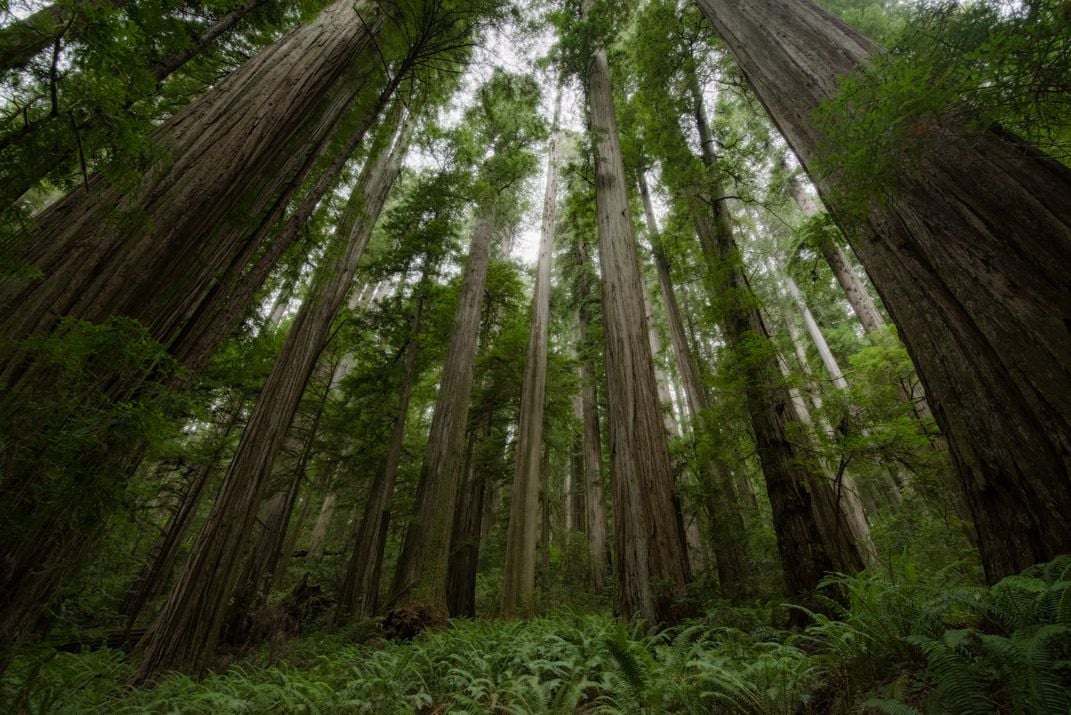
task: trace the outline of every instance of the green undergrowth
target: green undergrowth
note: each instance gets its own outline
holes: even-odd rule
[[[445,630],[426,633],[411,643],[389,643],[377,638],[375,624],[366,622],[332,633],[317,632],[292,643],[284,654],[261,651],[199,681],[173,673],[148,690],[127,685],[134,671],[124,652],[105,649],[73,654],[39,649],[19,656],[0,681],[4,712],[61,713],[351,713],[852,713],[1066,713],[1071,704],[1071,558],[1065,558],[1004,580],[990,589],[950,586],[947,576],[922,577],[903,567],[895,574],[832,578],[828,585],[843,594],[846,605],[829,604],[837,618],[815,614],[815,623],[801,633],[777,628],[787,611],[777,604],[749,607],[711,606],[703,617],[657,634],[617,622],[608,614],[559,610],[533,621],[456,620]]]

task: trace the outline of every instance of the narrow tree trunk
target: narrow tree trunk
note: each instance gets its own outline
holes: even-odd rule
[[[572,442],[571,467],[566,497],[567,529],[576,530],[586,535],[588,531],[585,498],[587,488],[585,464],[584,419],[583,385],[581,383],[577,392],[572,398],[573,414],[577,424],[581,427],[575,434]],[[568,346],[569,357],[577,361],[576,341],[571,341]],[[579,331],[579,315],[574,313],[574,323]]]
[[[681,540],[673,505],[673,479],[655,378],[643,301],[644,287],[639,265],[614,108],[609,66],[605,48],[595,47],[588,68],[588,100],[592,133],[594,140],[597,217],[602,273],[605,347],[608,387],[611,469],[614,491],[617,591],[617,611],[625,618],[642,617],[652,626],[672,623],[680,619],[679,601],[686,585],[688,565],[685,545]],[[585,15],[590,12],[596,0],[584,0]]]
[[[305,524],[310,514],[312,499],[305,498],[297,517],[289,526],[279,553],[279,558],[274,570],[271,583],[272,591],[278,591],[282,587],[289,569],[289,564]]]
[[[674,411],[669,378],[661,364],[659,358],[661,351],[661,340],[654,322],[654,310],[645,286],[643,296],[644,309],[648,327],[648,341],[652,355],[655,378],[659,400],[663,413],[663,422],[667,436],[672,440],[681,437],[681,430]]]
[[[413,516],[409,523],[390,592],[390,606],[397,607],[410,603],[422,605],[435,615],[446,616],[448,612],[446,588],[453,514],[444,506],[456,503],[460,479],[459,456],[462,452],[472,386],[477,339],[490,253],[490,245],[495,225],[493,207],[484,207],[477,220],[462,281],[460,296],[454,319],[454,328],[447,351],[435,409],[423,463]]]
[[[707,497],[707,510],[713,526],[714,548],[719,582],[725,595],[732,599],[746,599],[753,592],[753,584],[747,564],[746,551],[747,532],[733,486],[729,467],[719,459],[700,458],[697,466]],[[641,170],[639,178],[639,187],[642,199],[662,296],[666,311],[670,337],[682,382],[694,432],[717,438],[719,430],[709,422],[707,415],[712,405],[711,395],[701,381],[698,365],[689,345],[671,277],[669,262],[664,252],[645,177]]]
[[[369,490],[364,513],[355,532],[354,551],[339,591],[338,610],[342,615],[369,616],[376,612],[378,604],[380,578],[397,476],[403,454],[404,440],[410,401],[417,377],[418,336],[422,328],[422,319],[425,296],[430,276],[430,268],[425,266],[410,322],[410,337],[405,349],[402,381],[397,412],[393,423],[384,466],[377,474]]]
[[[543,446],[544,409],[549,332],[551,263],[555,238],[558,168],[558,125],[561,103],[561,88],[559,84],[556,98],[553,131],[548,154],[540,247],[537,261],[527,356],[522,387],[517,438],[515,471],[512,489],[503,578],[502,613],[504,617],[531,617],[534,613],[534,589],[540,479],[540,462]]]
[[[140,660],[139,681],[164,668],[199,672],[213,655],[225,609],[238,575],[239,562],[274,462],[329,333],[330,327],[352,284],[353,274],[398,171],[407,144],[408,128],[402,127],[393,153],[386,141],[368,161],[339,222],[336,241],[329,249],[313,279],[310,296],[302,305],[253,411],[212,512],[195,545],[180,580],[159,617],[139,644]]]
[[[756,93],[830,205],[893,318],[918,369],[973,512],[985,574],[991,582],[1071,549],[1071,410],[1071,335],[1065,325],[1071,302],[1071,170],[995,126],[973,133],[952,124],[924,126],[931,147],[916,170],[898,176],[898,191],[871,201],[864,216],[857,217],[837,200],[837,175],[816,173],[824,139],[810,117],[819,103],[837,92],[836,80],[864,66],[877,49],[871,41],[807,0],[777,3],[745,0],[700,0],[699,6],[730,49]]]
[[[596,591],[602,591],[608,570],[607,547],[607,520],[604,502],[602,459],[602,441],[596,391],[596,369],[590,356],[581,360],[580,374],[582,417],[583,454],[587,531],[591,564],[591,584]],[[586,307],[591,291],[587,276],[582,274],[576,287],[576,301],[581,307],[577,312],[578,344],[582,347],[588,344],[588,311]],[[582,244],[578,244],[577,261],[583,271],[589,260]]]

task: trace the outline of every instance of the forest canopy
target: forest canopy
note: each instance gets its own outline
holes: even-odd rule
[[[0,23],[0,704],[5,712],[1057,713],[1071,708],[1071,5],[1065,0],[545,0],[2,0]]]

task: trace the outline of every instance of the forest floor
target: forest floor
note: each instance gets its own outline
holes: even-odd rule
[[[39,713],[663,713],[996,713],[1065,713],[1071,710],[1071,557],[989,587],[951,587],[939,577],[918,577],[905,570],[896,576],[840,578],[833,585],[850,603],[831,619],[821,615],[804,631],[792,632],[776,626],[787,621],[788,608],[774,603],[749,607],[710,606],[703,616],[656,635],[617,621],[608,613],[560,609],[530,621],[455,619],[444,629],[424,633],[409,643],[383,641],[375,621],[365,621],[331,632],[320,630],[291,641],[259,647],[200,680],[170,673],[150,689],[129,686],[134,670],[127,653],[109,647],[70,653],[40,646],[20,654],[0,681],[0,711]]]

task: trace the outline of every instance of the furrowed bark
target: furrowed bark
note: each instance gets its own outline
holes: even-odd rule
[[[687,583],[688,563],[673,504],[673,479],[654,371],[643,299],[644,289],[631,220],[607,54],[604,48],[595,47],[588,68],[588,101],[591,127],[594,138],[597,221],[601,257],[606,360],[608,388],[611,470],[614,491],[617,591],[617,610],[624,618],[641,617],[652,626],[675,623],[683,615],[679,602]],[[587,16],[596,0],[585,0],[583,7]]]
[[[840,201],[838,175],[818,173],[824,137],[811,117],[818,104],[837,93],[837,79],[857,71],[879,50],[870,40],[807,0],[780,2],[741,0],[699,0],[700,8],[725,42],[753,89],[818,187],[878,291],[918,369],[937,422],[944,434],[973,514],[986,578],[992,582],[1071,549],[1071,403],[1071,335],[1066,324],[1071,302],[1071,170],[996,126],[972,133],[952,124],[920,125],[928,146],[916,170],[899,176],[897,188],[873,200],[860,217]]]
[[[138,679],[142,681],[164,668],[200,672],[214,652],[226,607],[239,575],[240,560],[276,457],[316,363],[326,343],[332,323],[352,285],[354,272],[406,151],[408,128],[403,127],[392,152],[386,142],[367,163],[340,219],[335,241],[328,249],[314,277],[310,295],[302,305],[252,413],[209,519],[203,528],[179,581],[159,617],[138,646],[140,661]]]
[[[735,239],[733,224],[716,159],[702,96],[694,72],[689,81],[695,122],[702,149],[702,161],[708,172],[706,191],[710,199],[702,200],[693,195],[693,217],[710,277],[719,283],[714,290],[728,297],[721,321],[722,332],[733,353],[742,357],[741,369],[745,371],[745,400],[772,508],[779,552],[790,594],[801,597],[815,590],[827,571],[852,573],[862,570],[864,564],[842,514],[835,508],[836,500],[815,467],[807,462],[790,437],[799,420],[781,376],[776,352],[752,289],[747,280],[743,260]],[[814,534],[822,534],[821,544],[814,541]]]

